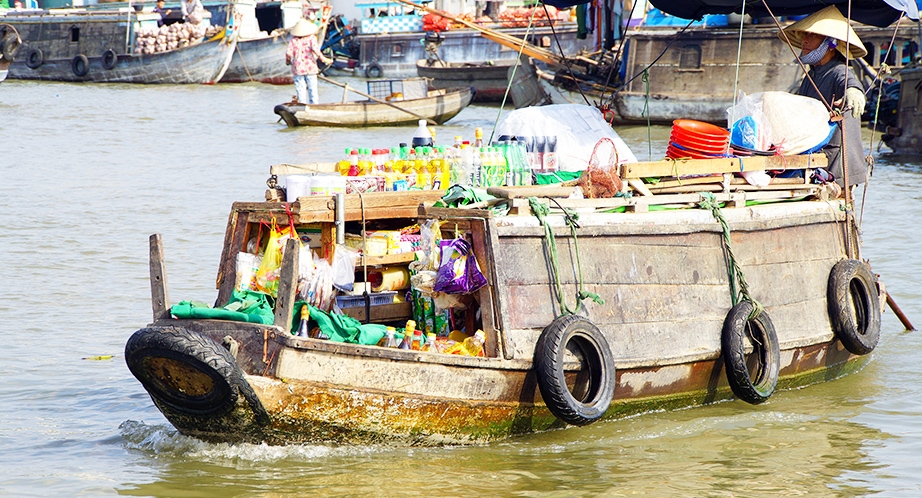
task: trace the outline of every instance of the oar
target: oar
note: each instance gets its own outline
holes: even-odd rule
[[[908,318],[902,311],[896,303],[889,293],[887,293],[886,301],[888,305],[904,326],[906,330],[912,331],[916,330],[910,322]]]
[[[419,115],[385,100],[377,98],[348,86],[348,85],[337,82],[322,75],[318,74],[318,78],[322,80],[344,88],[359,95],[379,103],[384,104],[421,119],[425,119],[429,125],[437,125],[437,123],[431,119]]]

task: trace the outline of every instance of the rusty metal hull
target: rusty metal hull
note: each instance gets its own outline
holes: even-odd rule
[[[214,442],[266,442],[272,444],[324,441],[342,443],[381,443],[429,445],[483,442],[561,426],[542,401],[532,363],[539,333],[557,317],[553,282],[549,275],[543,228],[533,216],[511,216],[470,222],[474,246],[490,284],[480,295],[490,354],[483,358],[417,352],[299,338],[275,326],[208,320],[157,320],[151,328],[179,328],[222,342],[236,343],[236,363],[268,413],[269,423],[257,423],[251,404],[241,399],[227,414],[202,417],[158,403],[165,416],[183,433]],[[721,227],[705,209],[626,213],[582,213],[579,248],[585,290],[599,294],[605,303],[587,305],[582,313],[601,330],[612,350],[616,372],[614,400],[604,416],[609,419],[655,410],[698,405],[732,398],[721,354],[722,324],[731,306]],[[834,336],[827,309],[827,284],[832,267],[846,256],[844,214],[841,201],[800,201],[723,210],[736,260],[745,273],[753,298],[762,303],[774,324],[780,346],[780,388],[792,388],[837,378],[861,368],[870,357],[851,355]],[[563,292],[569,300],[578,289],[575,249],[562,216],[547,217],[556,232]],[[232,229],[246,215],[233,214],[226,240],[245,240]],[[566,374],[575,382],[579,367],[575,361]]]

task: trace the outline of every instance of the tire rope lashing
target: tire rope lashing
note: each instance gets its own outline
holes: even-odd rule
[[[762,305],[750,295],[748,284],[733,252],[730,237],[730,229],[721,211],[720,206],[713,194],[709,192],[703,192],[701,201],[697,204],[700,208],[709,210],[722,229],[722,244],[727,264],[727,271],[731,294],[732,305],[736,306],[740,301],[752,301],[753,309],[748,320],[756,319],[763,310]]]
[[[553,230],[546,218],[550,212],[549,206],[543,204],[535,197],[529,197],[528,200],[531,210],[544,228],[545,240],[552,267],[552,271],[561,315],[575,315],[582,305],[582,300],[589,299],[600,305],[604,304],[604,300],[597,294],[584,289],[579,253],[578,240],[576,230],[579,226],[577,222],[579,214],[570,211],[557,204],[563,212],[566,222],[569,227],[574,243],[575,256],[577,269],[577,278],[578,290],[576,294],[576,307],[572,310],[567,306],[560,277],[560,271],[557,247]],[[556,202],[553,198],[549,200]]]

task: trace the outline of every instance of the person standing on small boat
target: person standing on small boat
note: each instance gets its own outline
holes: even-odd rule
[[[201,0],[180,0],[181,10],[185,21],[194,24],[199,24],[201,21],[203,16],[204,10]]]
[[[326,64],[332,63],[332,59],[328,58],[322,54],[316,34],[319,30],[315,23],[302,18],[291,29],[291,37],[286,52],[286,64],[290,64],[296,91],[296,101],[302,103],[319,104],[319,97],[317,83],[317,76],[320,72],[317,62],[318,58]]]
[[[867,164],[862,143],[860,118],[864,111],[866,100],[863,86],[848,65],[848,60],[863,57],[868,53],[861,41],[846,19],[835,6],[829,6],[783,29],[783,34],[779,34],[782,40],[786,37],[794,47],[801,49],[800,61],[811,68],[796,93],[823,101],[829,105],[841,109],[843,117],[823,151],[827,157],[829,171],[835,178],[836,183],[844,187],[845,175],[843,171],[842,126],[845,134],[845,158],[849,185],[864,183],[867,178]]]

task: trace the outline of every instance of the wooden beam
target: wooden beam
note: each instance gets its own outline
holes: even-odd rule
[[[292,323],[293,308],[296,295],[299,272],[299,263],[300,241],[291,238],[287,240],[284,254],[280,270],[278,292],[275,311],[274,321],[274,325],[281,327],[285,332],[290,331]]]
[[[810,154],[808,155],[778,156],[754,156],[742,158],[690,159],[667,160],[652,162],[627,163],[623,165],[623,177],[627,179],[636,178],[659,177],[697,175],[721,173],[731,173],[747,171],[805,169],[826,166],[826,158],[824,154]]]
[[[152,234],[149,239],[150,251],[150,260],[149,265],[151,293],[151,300],[153,315],[153,321],[171,319],[170,309],[171,305],[168,293],[168,288],[162,239],[161,234]]]

